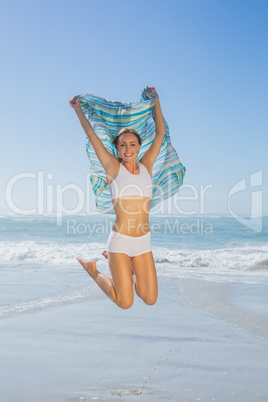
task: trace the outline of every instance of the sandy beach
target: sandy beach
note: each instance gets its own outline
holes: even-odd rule
[[[268,386],[267,382],[268,368],[268,316],[266,308],[268,299],[267,285],[224,283],[159,277],[159,299],[155,306],[146,306],[136,296],[133,308],[122,311],[106,298],[91,280],[87,279],[84,296],[68,302],[68,293],[61,303],[45,303],[45,298],[39,306],[26,309],[19,302],[13,314],[2,315],[0,323],[1,341],[1,401],[9,402],[82,401],[185,401],[216,401],[251,402],[268,400]],[[35,282],[36,289],[44,283],[44,278],[40,278],[40,283]]]

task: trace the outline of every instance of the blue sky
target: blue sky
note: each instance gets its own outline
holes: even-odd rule
[[[58,189],[73,183],[84,190],[89,165],[85,151],[85,137],[68,102],[73,95],[90,91],[108,99],[130,102],[137,102],[144,86],[155,86],[160,96],[163,113],[169,125],[172,143],[186,169],[185,184],[180,193],[181,197],[198,194],[198,200],[183,200],[181,204],[184,211],[200,213],[200,186],[211,186],[205,197],[204,213],[228,213],[227,204],[228,193],[235,184],[245,179],[248,188],[232,197],[232,209],[240,214],[249,214],[251,207],[249,180],[252,174],[262,170],[262,183],[257,189],[263,191],[263,213],[268,214],[267,168],[268,124],[268,49],[268,1],[230,0],[139,1],[131,2],[118,0],[110,1],[25,1],[4,2],[1,6],[1,62],[0,66],[1,92],[1,144],[0,211],[9,211],[5,199],[5,188],[14,175],[43,172],[45,191],[54,192],[53,207]],[[37,179],[21,178],[13,187],[12,197],[18,208],[31,209],[37,206]],[[70,191],[66,194],[66,209],[75,205],[76,195]]]

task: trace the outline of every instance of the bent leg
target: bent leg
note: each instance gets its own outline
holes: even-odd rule
[[[116,304],[120,307],[125,309],[130,307],[133,303],[133,299],[132,270],[130,257],[128,255],[121,253],[109,253],[108,260],[110,270],[112,275],[112,279],[106,276],[96,269],[96,261],[87,261],[78,257],[77,259],[79,262],[87,272],[107,296]]]
[[[113,284],[112,279],[104,275],[99,271],[97,270],[95,261],[87,261],[83,259],[79,258],[77,258],[78,261],[92,278],[102,290],[112,301],[116,303],[116,296]]]
[[[157,300],[158,292],[158,286],[155,265],[152,252],[148,252],[131,258],[134,272],[136,277],[135,284],[135,289],[137,294],[146,304],[151,305],[155,304]]]
[[[126,254],[122,253],[118,253],[108,252],[108,262],[110,271],[112,276],[112,280],[116,298],[116,304],[120,307],[126,309],[132,306],[134,297],[132,278],[132,268],[131,261],[130,257]]]

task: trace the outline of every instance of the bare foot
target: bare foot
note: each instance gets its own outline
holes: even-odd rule
[[[81,258],[77,258],[77,261],[81,264],[88,274],[92,277],[96,274],[97,271],[96,266],[96,261],[87,261]]]
[[[108,258],[108,252],[106,250],[101,253],[107,260]]]

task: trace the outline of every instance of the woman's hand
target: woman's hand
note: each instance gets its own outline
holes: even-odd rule
[[[156,97],[156,99],[159,99],[159,95],[157,93],[155,89],[155,87],[148,87],[147,85],[147,89],[149,89]]]
[[[73,109],[77,109],[77,108],[81,107],[80,104],[80,100],[78,99],[74,96],[74,97],[70,99],[69,104]]]

